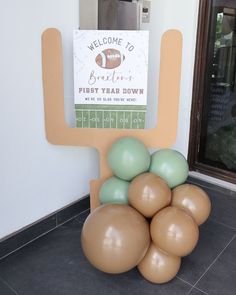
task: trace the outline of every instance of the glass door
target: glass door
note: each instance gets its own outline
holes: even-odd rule
[[[190,142],[190,160],[192,169],[236,183],[236,80],[236,1],[224,1],[214,0],[204,4],[208,10],[207,19],[201,20],[208,28],[202,31],[202,36],[198,35],[198,43],[197,54],[202,54],[202,59],[196,64],[195,73],[195,82],[197,78],[199,80],[195,83],[195,87],[193,99],[198,100],[193,104],[191,132],[196,135]],[[196,83],[198,83],[199,90],[196,89]],[[197,122],[193,123],[193,120],[197,120]],[[191,149],[191,145],[196,147]],[[199,42],[205,42],[204,45]]]

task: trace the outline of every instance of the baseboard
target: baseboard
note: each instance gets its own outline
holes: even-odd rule
[[[15,251],[52,230],[66,222],[79,214],[84,211],[90,208],[90,201],[88,195],[71,204],[47,216],[8,236],[0,240],[0,260],[4,258]]]
[[[42,219],[37,221],[18,231],[0,240],[0,260],[4,258],[15,251],[52,230],[76,216],[82,212],[90,208],[90,203],[89,196],[85,196],[77,201],[63,208],[58,211],[51,214]],[[221,192],[236,197],[236,192],[208,182],[199,179],[189,175],[187,182],[190,183]]]
[[[194,171],[190,171],[189,176],[194,178],[197,179],[201,180],[210,184],[215,185],[218,187],[225,188],[226,190],[235,191],[236,193],[236,184],[235,184],[212,177],[208,175],[203,174],[199,172]]]
[[[208,180],[204,180],[194,176],[195,175],[190,175],[187,180],[188,183],[190,183],[201,186],[201,187],[213,190],[213,191],[217,191],[227,195],[229,195],[236,198],[236,191],[229,188],[224,187],[219,184],[210,182]]]

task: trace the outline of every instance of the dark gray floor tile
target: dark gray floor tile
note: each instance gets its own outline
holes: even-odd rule
[[[84,294],[89,295],[97,294],[101,295],[105,294],[118,295],[158,295],[182,295],[187,294],[191,287],[178,279],[175,279],[170,282],[166,284],[161,285],[153,284],[143,279],[139,273],[136,268],[128,272],[122,274],[114,275],[106,274],[99,271],[94,268],[87,262],[82,266],[84,266],[80,273],[85,282],[89,282],[84,285]],[[94,283],[91,286],[91,280]]]
[[[199,282],[198,281],[197,287],[206,292],[212,295],[236,295],[236,237],[231,243],[212,266]]]
[[[85,199],[82,207],[71,207],[57,218],[59,223],[65,222],[69,215],[84,211],[75,218],[64,224],[60,227],[4,259],[0,263],[0,295],[14,295],[13,289],[21,295],[94,295],[102,295],[106,294],[115,295],[183,295],[187,294],[194,295],[232,295],[236,294],[236,264],[235,260],[236,254],[236,239],[225,249],[226,245],[231,241],[236,232],[233,228],[236,228],[236,221],[234,217],[236,210],[236,197],[230,192],[227,196],[226,191],[203,188],[209,193],[213,206],[211,219],[200,228],[200,240],[198,245],[191,255],[183,259],[181,268],[177,278],[166,284],[160,285],[151,284],[142,277],[136,269],[120,275],[111,275],[103,273],[97,270],[87,261],[82,252],[80,241],[81,230],[84,222],[89,213],[87,209],[89,198]],[[223,250],[224,251],[207,272],[209,267]],[[194,285],[201,278],[201,279],[192,290],[190,284]],[[1,281],[1,277],[10,287]],[[201,277],[206,272],[205,276]]]
[[[226,246],[235,234],[234,230],[217,223],[209,220],[204,224],[200,228],[200,236],[198,244],[194,251],[188,256],[183,258],[181,267],[178,276],[179,277],[193,285],[197,282],[197,281],[210,265],[214,260]]]
[[[190,295],[206,295],[209,293],[202,292],[199,290],[195,288],[193,288],[189,294]]]
[[[84,222],[90,213],[90,209],[87,210],[77,216],[76,219],[77,220],[82,223],[84,223]]]
[[[236,214],[235,216],[236,208],[236,192],[234,191],[228,190],[224,188],[213,185],[215,184],[211,184],[204,182],[204,181],[191,178],[189,178],[189,182],[202,186],[203,189],[209,194],[212,204],[212,209],[211,213],[210,218],[216,221],[226,225],[235,229],[236,229]]]
[[[144,279],[138,287],[139,288],[139,292],[133,294],[141,295],[145,294],[146,295],[183,295],[188,293],[191,288],[192,287],[188,285],[177,279],[175,279],[165,284],[159,285],[155,285],[150,283],[145,280]],[[133,293],[127,293],[127,295],[131,294]]]
[[[210,217],[212,219],[235,229],[236,231],[236,213],[235,215],[236,209],[236,197],[231,195],[226,195],[216,192],[212,192],[211,190],[207,189],[206,190],[210,197],[212,204],[212,211]]]
[[[187,180],[187,182],[195,184],[209,189],[214,192],[217,191],[225,195],[231,195],[235,197],[236,199],[236,191],[233,191],[224,187],[211,183],[204,181],[205,180],[195,178],[191,176],[189,176]]]
[[[77,294],[86,295],[93,295],[91,294],[102,295],[106,294],[117,295],[123,294],[126,295],[155,295],[166,295],[171,294],[182,295],[187,294],[191,287],[178,279],[176,279],[165,285],[158,285],[152,284],[143,279],[136,269],[134,269],[126,273],[118,275],[111,275],[103,273],[95,269],[87,260],[83,255],[80,243],[80,236],[82,223],[77,223],[68,222],[63,226],[43,237],[3,260],[0,264],[0,272],[2,277],[16,290],[21,294],[28,295],[73,295]]]
[[[74,284],[79,280],[79,271],[82,265],[85,261],[85,257],[83,256],[80,244],[80,234],[81,226],[78,228],[62,227],[41,238],[6,258],[0,262],[0,273],[5,281],[21,294],[28,295],[42,295],[65,294],[67,295],[76,293],[69,293],[65,292],[67,286],[70,291]]]
[[[14,234],[13,236],[1,241],[0,244],[0,259],[19,248],[45,233],[53,229],[57,226],[76,216],[80,213],[88,209],[90,201],[89,196],[87,196],[65,208],[63,208],[58,212],[49,216],[44,219],[40,220],[19,232]],[[80,218],[81,222],[84,222],[85,215],[82,214]]]
[[[6,255],[19,248],[41,235],[50,230],[51,230],[56,227],[56,216],[55,214],[47,218],[38,222],[23,230],[13,236],[8,238],[0,243],[0,259]]]
[[[3,295],[16,295],[16,293],[11,290],[5,283],[1,281],[1,278],[0,281],[0,294]]]

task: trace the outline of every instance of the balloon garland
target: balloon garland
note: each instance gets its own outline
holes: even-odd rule
[[[137,266],[138,270],[144,278],[153,283],[166,283],[175,277],[179,270],[181,263],[181,257],[189,255],[197,245],[199,234],[198,226],[205,222],[209,216],[211,209],[211,203],[206,192],[196,185],[185,184],[188,174],[188,163],[182,154],[172,149],[162,149],[150,155],[144,144],[138,139],[131,137],[123,137],[116,141],[108,152],[108,163],[114,175],[103,183],[99,193],[101,205],[90,214],[84,223],[81,235],[82,248],[86,257],[95,268],[107,273],[120,273],[125,272]]]

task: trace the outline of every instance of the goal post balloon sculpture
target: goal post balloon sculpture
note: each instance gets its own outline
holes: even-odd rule
[[[100,179],[91,181],[90,192],[91,207],[92,211],[84,223],[81,233],[81,243],[84,254],[93,266],[104,272],[115,274],[125,272],[136,266],[143,277],[153,283],[166,283],[175,277],[180,267],[182,257],[190,254],[198,243],[199,231],[198,226],[205,222],[210,213],[211,205],[208,195],[199,187],[189,184],[183,184],[188,175],[188,165],[186,159],[179,152],[169,149],[160,149],[150,157],[147,147],[158,148],[166,148],[171,146],[176,140],[178,117],[182,53],[182,36],[180,32],[175,30],[169,30],[162,36],[160,55],[160,68],[158,106],[158,118],[156,127],[152,129],[135,130],[70,128],[65,122],[64,113],[64,97],[61,36],[59,31],[55,29],[48,29],[43,33],[42,40],[43,76],[45,107],[45,120],[47,140],[53,144],[62,145],[88,146],[96,148],[100,155]],[[111,202],[116,192],[121,192],[122,203]],[[150,225],[146,218],[151,218]]]
[[[63,62],[62,57],[62,42],[60,33],[57,29],[51,28],[45,31],[42,36],[42,60],[43,80],[46,136],[49,142],[56,145],[84,146],[93,147],[99,151],[100,159],[100,179],[91,181],[90,186],[90,204],[92,210],[99,206],[99,200],[98,193],[101,186],[105,179],[113,175],[107,163],[107,152],[115,141],[120,138],[126,136],[132,136],[142,141],[147,147],[154,148],[160,148],[169,147],[175,142],[176,138],[178,122],[181,71],[182,55],[182,34],[176,30],[170,30],[164,33],[161,40],[160,61],[159,90],[157,112],[157,123],[155,127],[151,129],[135,130],[108,129],[86,128],[70,128],[65,121],[64,108]]]

